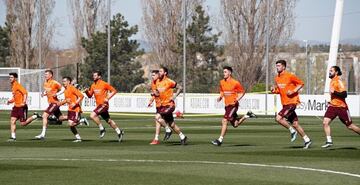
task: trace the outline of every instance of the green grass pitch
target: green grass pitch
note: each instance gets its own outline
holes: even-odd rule
[[[33,140],[34,136],[41,132],[41,121],[36,121],[26,127],[17,126],[17,142],[5,142],[9,137],[9,111],[0,111],[0,185],[27,184],[75,185],[80,184],[93,185],[124,184],[135,185],[140,184],[145,185],[202,184],[207,185],[216,184],[283,185],[281,184],[322,185],[338,184],[355,185],[360,185],[360,136],[349,131],[337,120],[331,124],[334,146],[330,149],[323,149],[319,147],[325,142],[321,118],[311,117],[300,117],[300,123],[313,141],[312,147],[307,150],[302,149],[303,142],[300,136],[294,143],[290,143],[289,132],[276,123],[272,117],[264,118],[248,119],[244,124],[235,129],[230,126],[222,147],[212,146],[210,141],[217,138],[220,132],[220,116],[188,116],[183,119],[175,120],[189,138],[188,145],[184,146],[179,145],[179,137],[173,134],[170,141],[156,146],[148,145],[154,135],[153,115],[124,115],[113,113],[112,117],[125,132],[124,142],[119,144],[114,131],[106,124],[107,133],[103,139],[98,138],[99,130],[92,121],[90,127],[82,126],[77,127],[84,142],[72,144],[73,136],[66,124],[60,126],[50,125],[47,132],[47,137],[45,141]],[[356,118],[355,123],[360,123],[360,119]]]

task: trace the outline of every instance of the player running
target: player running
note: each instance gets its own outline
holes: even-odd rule
[[[343,74],[338,66],[332,66],[329,71],[329,77],[331,80],[330,85],[331,101],[329,102],[329,106],[324,116],[323,125],[324,130],[326,137],[326,143],[321,147],[326,148],[330,147],[334,144],[331,137],[331,133],[330,122],[338,116],[342,123],[346,125],[348,129],[349,129],[360,135],[360,128],[354,124],[351,119],[347,104],[345,100],[347,96],[347,92],[345,86],[340,77]]]
[[[168,124],[179,136],[181,145],[186,145],[187,143],[187,136],[184,135],[181,131],[179,127],[175,124],[174,120],[173,113],[175,109],[175,100],[182,90],[182,86],[181,86],[174,81],[169,78],[168,77],[168,69],[165,67],[161,67],[159,70],[159,79],[157,83],[156,84],[156,90],[154,95],[159,97],[161,104],[159,108],[159,114],[156,115],[156,120],[162,125]],[[176,93],[174,95],[173,89],[177,88],[175,89],[177,89]]]
[[[283,107],[276,117],[276,121],[281,125],[288,129],[289,129],[291,137],[291,142],[295,141],[298,132],[301,135],[304,141],[304,149],[308,149],[312,143],[310,139],[305,133],[303,129],[299,124],[297,115],[295,111],[296,107],[300,102],[299,95],[299,91],[305,84],[297,77],[289,72],[286,71],[286,60],[278,60],[276,63],[276,67],[278,74],[275,78],[275,85],[271,87],[271,92],[275,94],[280,94],[281,100]],[[291,123],[292,125],[288,124]]]
[[[152,75],[151,90],[151,99],[149,100],[148,107],[151,107],[154,101],[155,101],[156,109],[156,116],[154,117],[160,116],[159,113],[161,105],[161,102],[160,97],[155,95],[156,94],[158,94],[156,86],[159,78],[159,70],[153,70],[151,74]],[[155,118],[155,136],[150,145],[156,145],[160,144],[159,138],[161,126],[165,127],[165,135],[163,140],[166,141],[169,139],[172,133],[172,131],[168,125],[167,124],[163,125],[160,124]]]
[[[21,126],[25,126],[40,117],[38,115],[34,115],[28,118],[27,119],[28,109],[27,102],[28,93],[24,87],[17,81],[18,77],[18,73],[9,73],[9,80],[10,80],[13,97],[12,99],[8,100],[7,104],[10,105],[8,104],[15,103],[11,112],[10,125],[11,136],[8,140],[9,142],[14,141],[16,141],[16,121],[20,119],[20,124]]]
[[[94,110],[90,115],[90,116],[99,127],[100,131],[100,138],[103,138],[105,134],[105,129],[101,123],[99,116],[101,116],[116,132],[118,136],[118,141],[121,142],[124,134],[123,130],[119,129],[115,122],[111,119],[108,111],[109,107],[109,101],[117,92],[115,88],[101,79],[102,75],[100,71],[97,71],[93,72],[93,79],[94,83],[91,85],[90,89],[86,89],[85,91],[86,95],[90,98],[94,95],[96,102],[97,107]]]
[[[71,132],[74,134],[75,138],[76,139],[72,142],[80,142],[82,141],[80,136],[76,128],[76,127],[80,122],[80,115],[82,111],[81,108],[81,101],[83,100],[84,96],[79,90],[72,85],[71,84],[72,79],[69,77],[63,77],[62,83],[65,88],[64,94],[66,99],[62,100],[64,101],[58,102],[58,106],[63,106],[61,105],[67,104],[68,106],[68,113],[65,119],[67,119],[70,127]]]
[[[59,100],[57,97],[63,93],[65,89],[63,88],[62,87],[60,83],[53,79],[53,71],[51,70],[45,70],[45,79],[44,86],[43,86],[45,90],[44,91],[41,95],[42,97],[45,96],[47,97],[49,105],[47,109],[44,112],[42,116],[43,120],[43,124],[42,131],[39,135],[35,136],[35,139],[39,139],[41,140],[45,139],[46,132],[48,124],[48,119],[50,115],[52,115],[57,119],[59,119],[62,114],[59,108],[58,104]]]
[[[223,67],[223,71],[224,79],[220,81],[220,95],[217,99],[218,103],[219,102],[224,98],[225,106],[225,112],[224,117],[222,120],[222,124],[221,133],[219,138],[212,141],[212,144],[217,146],[221,146],[222,143],[227,130],[227,126],[229,121],[233,127],[236,128],[249,117],[256,117],[255,114],[254,114],[250,111],[245,115],[240,118],[237,114],[240,99],[245,95],[245,92],[241,84],[236,80],[232,78],[232,68],[228,66],[224,66],[226,67]]]

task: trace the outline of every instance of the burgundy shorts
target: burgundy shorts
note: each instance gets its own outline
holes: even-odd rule
[[[96,114],[101,116],[105,121],[109,121],[110,117],[108,110],[109,109],[109,105],[107,104],[101,104],[99,105],[95,108],[93,112],[97,113]]]
[[[232,123],[236,122],[235,121],[238,117],[237,113],[239,105],[238,101],[237,103],[236,103],[233,105],[231,105],[225,106],[225,111],[224,118],[231,122]]]
[[[156,107],[156,113],[160,113],[160,107]]]
[[[283,105],[283,106],[282,110],[277,114],[279,115],[286,118],[290,123],[293,123],[294,121],[298,121],[298,117],[295,111],[295,110],[297,106],[296,104],[291,104],[287,105]]]
[[[26,104],[25,106],[21,107],[13,107],[12,111],[11,112],[11,117],[14,117],[18,119],[16,120],[20,120],[22,122],[26,121],[28,112],[28,108]]]
[[[175,106],[160,106],[159,109],[159,113],[165,121],[167,123],[171,123],[169,124],[173,123],[174,120],[173,113],[175,110]]]
[[[47,114],[52,115],[53,115],[57,118],[59,118],[62,114],[60,110],[60,107],[55,103],[50,103],[48,107],[45,111]]]
[[[329,106],[324,116],[324,117],[328,118],[332,120],[334,119],[338,116],[342,123],[348,126],[352,124],[352,122],[349,111],[347,107],[337,107]]]
[[[68,115],[66,116],[68,116],[68,120],[69,120],[75,123],[79,123],[80,117],[80,113],[78,112],[72,111],[68,111]]]

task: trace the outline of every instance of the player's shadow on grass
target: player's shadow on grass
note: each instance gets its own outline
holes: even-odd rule
[[[301,147],[301,149],[305,146],[288,146],[290,147],[286,147],[284,148],[296,149],[300,149]]]
[[[233,144],[229,145],[224,145],[221,147],[246,147],[251,146],[255,146],[257,145],[247,144]]]
[[[91,142],[96,140],[94,140],[86,139],[82,139],[80,143],[83,142]],[[72,142],[75,140],[73,139],[63,139],[60,141]]]
[[[354,147],[343,147],[339,148],[331,148],[328,150],[360,150],[358,148]]]

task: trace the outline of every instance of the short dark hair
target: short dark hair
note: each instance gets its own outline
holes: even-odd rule
[[[163,69],[165,73],[166,72],[168,75],[168,68],[167,68],[163,66],[159,69]]]
[[[18,78],[18,74],[13,72],[8,74],[10,75],[8,76],[13,76],[14,78]]]
[[[332,67],[335,71],[335,73],[336,71],[338,76],[339,76],[343,75],[342,74],[341,70],[339,66],[332,66]]]
[[[286,67],[286,61],[284,60],[279,60],[275,62],[277,63],[276,64],[280,63],[281,64],[285,67]]]
[[[102,76],[102,75],[101,71],[96,70],[96,71],[93,72],[93,75],[95,72],[98,76]]]
[[[51,73],[49,74],[53,75],[53,71],[51,69],[47,69],[46,71],[45,69],[45,73]]]
[[[153,73],[158,74],[159,72],[159,70],[152,70],[151,73]]]
[[[225,69],[231,72],[232,74],[233,70],[232,67],[228,66],[224,66],[223,69],[224,71]]]
[[[68,76],[66,76],[62,78],[65,79],[71,82],[72,80],[72,78]]]

